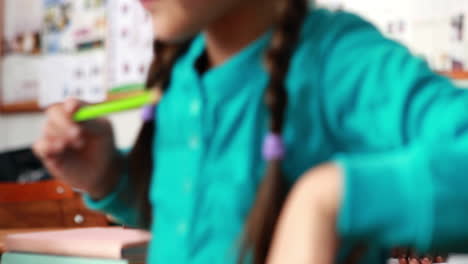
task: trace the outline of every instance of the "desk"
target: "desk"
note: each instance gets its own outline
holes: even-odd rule
[[[22,233],[36,232],[47,231],[64,230],[64,228],[33,228],[29,229],[0,229],[0,255],[5,252],[4,243],[6,236],[11,234]]]

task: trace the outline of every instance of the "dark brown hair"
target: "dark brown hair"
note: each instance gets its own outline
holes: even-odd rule
[[[302,25],[308,9],[308,0],[280,0],[278,4],[278,10],[271,42],[265,58],[266,66],[270,76],[269,84],[265,92],[265,102],[270,112],[270,132],[280,135],[283,131],[284,119],[287,102],[286,79],[290,64],[290,60],[299,41]],[[276,223],[278,217],[289,188],[281,167],[281,160],[273,160],[268,162],[264,179],[259,188],[258,194],[246,223],[242,247],[238,263],[244,262],[245,257],[251,254],[255,264],[264,263],[268,252]],[[144,226],[148,227],[151,221],[150,206],[148,200],[148,189],[152,168],[151,149],[147,147],[152,143],[155,126],[154,122],[147,122],[143,126],[136,143],[129,157],[129,168],[132,173],[132,184],[139,195],[138,199],[138,206],[142,213],[141,221]],[[159,42],[154,43],[157,55],[151,66],[147,84],[148,89],[160,89],[162,93],[167,89],[173,64],[180,55],[184,53],[191,41],[177,45],[170,45]]]
[[[131,186],[134,190],[135,198],[134,200],[135,206],[141,213],[138,221],[140,227],[149,228],[151,223],[151,206],[149,200],[149,189],[153,166],[153,156],[152,150],[149,146],[153,146],[153,140],[156,127],[156,122],[151,120],[143,123],[142,127],[139,133],[134,146],[129,155],[128,162],[129,170],[131,173]],[[172,67],[178,57],[188,48],[190,41],[177,45],[173,45],[165,44],[159,41],[155,41],[153,49],[158,54],[150,65],[149,74],[146,83],[146,89],[158,89],[163,94],[167,88],[170,80],[170,75]]]

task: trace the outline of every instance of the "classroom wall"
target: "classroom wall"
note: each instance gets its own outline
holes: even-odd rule
[[[340,6],[345,9],[361,15],[376,25],[383,32],[387,35],[407,45],[416,54],[425,57],[434,69],[442,71],[448,71],[454,68],[452,61],[462,62],[464,70],[468,70],[468,28],[467,24],[468,6],[468,1],[464,0],[414,0],[410,1],[404,0],[381,1],[369,0],[317,0],[319,4],[332,7]],[[453,20],[463,14],[465,16],[465,20],[462,40],[458,40],[456,31],[454,27]]]
[[[44,115],[39,113],[34,113],[30,114],[0,115],[0,152],[30,146],[39,136],[44,120]],[[110,116],[110,119],[114,128],[117,143],[118,147],[123,148],[131,147],[133,143],[141,125],[139,111],[135,110]]]
[[[424,22],[428,15],[433,21],[436,17],[435,23],[442,18],[437,17],[450,15],[462,11],[468,13],[468,1],[464,0],[416,0],[412,1],[402,0],[395,0],[386,2],[371,0],[309,0],[311,3],[316,2],[321,5],[325,5],[333,7],[343,6],[347,9],[363,15],[384,30],[388,21],[400,20],[404,20],[408,22],[408,31],[404,35],[399,37],[402,41],[411,46],[417,46],[416,50],[430,50],[434,48],[433,41],[428,41],[423,35],[425,33],[415,34],[411,31],[422,28],[417,26],[418,22]],[[9,150],[31,145],[38,136],[41,128],[44,117],[40,114],[26,114],[4,115],[0,115],[0,151]],[[140,125],[138,111],[128,112],[129,113],[118,114],[110,117],[114,127],[118,146],[123,148],[130,147],[133,142]],[[444,36],[449,34],[446,27],[437,28],[429,27],[433,33]],[[468,88],[468,80],[459,82],[459,86]]]
[[[39,113],[35,113],[31,114],[26,114],[0,115],[0,152],[20,148],[31,145],[37,138],[40,134],[41,128],[44,121],[44,115]],[[118,147],[123,148],[128,148],[132,146],[141,125],[139,110],[129,111],[130,112],[121,113],[110,116],[110,119],[114,128],[114,130]],[[458,81],[457,84],[461,87],[468,88],[468,80],[463,81]]]

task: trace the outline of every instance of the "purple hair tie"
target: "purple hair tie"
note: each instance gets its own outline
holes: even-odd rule
[[[155,118],[156,105],[147,105],[142,108],[141,116],[143,121],[145,122],[149,122],[154,120]]]
[[[269,133],[265,138],[264,140],[263,149],[263,157],[266,161],[279,160],[283,159],[285,151],[283,141],[280,134]]]

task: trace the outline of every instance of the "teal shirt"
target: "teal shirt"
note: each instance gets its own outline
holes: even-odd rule
[[[284,170],[292,184],[307,170],[325,162],[337,162],[343,168],[345,180],[343,205],[339,213],[338,230],[343,239],[342,255],[358,240],[373,241],[363,259],[364,263],[378,263],[383,260],[383,250],[398,245],[412,245],[421,250],[441,249],[455,242],[468,241],[468,230],[458,220],[468,217],[468,210],[461,210],[468,201],[467,185],[468,158],[468,93],[456,88],[449,80],[432,72],[424,61],[411,55],[403,46],[382,36],[372,25],[351,14],[317,9],[310,13],[303,27],[300,43],[293,57],[287,79],[288,103],[284,135],[286,150]],[[198,36],[173,68],[171,85],[158,107],[154,152],[154,169],[150,193],[155,221],[152,226],[153,239],[150,247],[149,264],[167,263],[180,264],[235,263],[239,241],[245,221],[264,173],[265,164],[261,155],[262,142],[267,132],[268,112],[262,98],[269,78],[263,64],[263,57],[272,34],[268,33],[223,64],[201,75],[196,70],[194,64],[206,48],[203,35]],[[111,195],[100,201],[87,200],[89,207],[107,212],[128,223],[135,224],[135,209],[126,207],[120,202],[119,196],[129,196],[127,176],[123,176],[122,182]]]

